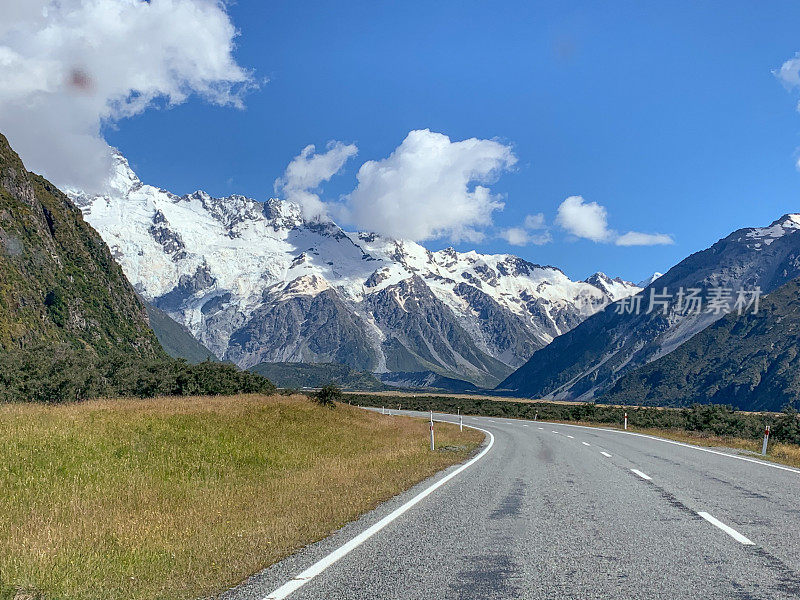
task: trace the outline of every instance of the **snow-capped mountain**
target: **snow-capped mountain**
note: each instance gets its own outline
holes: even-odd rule
[[[646,288],[658,279],[664,274],[660,272],[654,272],[651,276],[637,283],[636,285],[641,288]]]
[[[525,396],[586,400],[602,393],[621,377],[671,352],[734,308],[737,290],[760,291],[767,294],[800,275],[800,214],[787,214],[766,227],[748,228],[737,230],[705,250],[691,255],[652,282],[641,295],[641,311],[608,309],[589,318],[548,346],[536,352],[530,360],[502,383],[501,387]],[[680,300],[679,291],[699,290],[706,301],[701,311],[686,311],[686,303]],[[729,293],[728,309],[717,310],[706,303],[715,290]],[[661,306],[648,312],[648,299],[664,292],[665,287],[670,296],[665,311]]]
[[[214,353],[245,368],[267,361],[337,362],[380,373],[430,371],[484,385],[495,384],[546,344],[613,301],[641,290],[633,284],[598,273],[584,281],[572,281],[558,268],[533,264],[512,255],[486,255],[449,249],[433,252],[414,242],[391,239],[370,233],[348,233],[332,222],[307,222],[297,205],[275,199],[263,203],[237,195],[216,199],[201,191],[180,197],[141,182],[119,154],[109,195],[90,197],[78,192],[69,193],[90,224],[99,231],[140,295],[184,325]]]

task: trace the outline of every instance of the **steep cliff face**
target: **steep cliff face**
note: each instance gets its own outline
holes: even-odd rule
[[[183,325],[217,356],[247,368],[262,362],[336,362],[379,373],[394,371],[430,371],[487,386],[496,384],[540,348],[613,301],[640,290],[635,285],[599,274],[586,281],[572,281],[557,268],[532,264],[512,255],[484,255],[473,252],[460,253],[450,248],[435,253],[413,242],[386,238],[375,234],[345,232],[333,222],[307,222],[296,205],[274,199],[263,203],[239,196],[213,198],[201,191],[180,197],[140,182],[123,157],[117,155],[117,168],[110,195],[90,197],[75,191],[70,196],[105,239],[131,282],[145,298]]]
[[[102,239],[84,220],[81,213],[65,195],[40,176],[27,172],[19,157],[10,147],[5,137],[0,134],[0,350],[18,349],[47,342],[64,342],[78,348],[90,348],[100,354],[113,350],[147,358],[163,357],[163,352],[148,324],[147,313]]]
[[[608,307],[536,352],[528,362],[498,386],[529,397],[545,397],[587,399],[610,388],[619,378],[671,352],[726,314],[727,310],[715,310],[706,303],[699,312],[686,311],[686,301],[681,305],[677,292],[698,289],[706,301],[715,289],[726,289],[733,296],[728,303],[733,308],[736,290],[759,288],[766,294],[800,275],[800,215],[785,215],[767,227],[740,229],[705,250],[691,255],[654,281],[643,291],[640,311],[618,312],[619,304]],[[665,312],[660,304],[654,311],[647,311],[651,293],[662,295],[665,289],[672,296]]]

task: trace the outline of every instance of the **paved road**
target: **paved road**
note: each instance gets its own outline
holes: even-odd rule
[[[489,452],[286,597],[293,600],[440,599],[465,600],[551,598],[601,599],[618,598],[725,598],[754,599],[800,598],[800,473],[641,436],[566,425],[504,419],[466,417],[464,422],[490,431],[495,439]],[[275,597],[274,591],[391,513],[439,479],[454,471],[454,467],[404,493],[323,541],[270,568],[224,596],[228,600],[262,599]]]

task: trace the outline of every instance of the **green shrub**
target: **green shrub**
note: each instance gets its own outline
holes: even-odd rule
[[[314,400],[318,403],[324,406],[334,406],[334,402],[340,402],[343,398],[343,394],[339,387],[332,383],[329,383],[321,388],[314,396]]]
[[[56,345],[6,352],[0,354],[0,401],[26,401],[52,403],[87,400],[93,398],[131,396],[140,397],[202,395],[232,395],[242,393],[271,393],[276,390],[268,379],[248,371],[243,371],[228,363],[206,362],[194,365],[181,360],[168,359],[136,359],[127,354],[113,352],[98,358],[92,350],[74,348],[68,345]]]

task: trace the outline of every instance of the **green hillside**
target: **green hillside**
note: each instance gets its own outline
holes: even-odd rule
[[[374,391],[389,389],[370,373],[356,370],[346,365],[335,363],[322,363],[318,364],[300,363],[263,363],[249,369],[268,378],[277,386],[281,388],[301,388],[305,387],[314,388],[321,387],[329,383],[334,383],[344,389],[351,390]]]
[[[163,311],[151,305],[145,303],[150,325],[162,346],[169,356],[185,360],[190,363],[197,364],[207,360],[218,361],[217,357],[191,334],[187,328],[178,323]]]
[[[798,350],[800,339],[800,280],[794,279],[765,297],[757,314],[730,314],[696,335],[671,353],[642,367],[620,379],[600,401],[609,403],[669,406],[688,406],[695,402],[728,404],[743,410],[758,410],[777,411],[789,403],[800,408],[800,358]]]
[[[192,365],[169,358],[149,325],[147,310],[113,259],[104,241],[83,219],[80,212],[65,195],[40,176],[27,172],[18,155],[11,149],[5,137],[0,134],[0,401],[64,402],[104,396],[140,396],[268,392],[275,389],[267,379],[227,364],[207,363]],[[173,335],[167,336],[171,352],[188,350],[191,344],[172,330]]]
[[[145,358],[163,358],[164,354],[148,323],[146,312],[101,238],[83,219],[80,212],[68,198],[42,177],[26,171],[20,158],[10,147],[5,137],[0,134],[0,349],[17,349],[43,343],[63,342],[75,347],[89,347],[102,354],[112,350]]]

